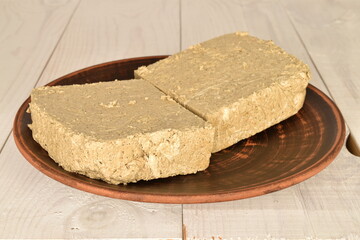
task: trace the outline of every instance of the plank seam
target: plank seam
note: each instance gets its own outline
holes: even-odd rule
[[[306,202],[302,192],[299,186],[296,186],[297,189],[300,195],[301,200],[300,202],[302,206],[307,219],[310,225],[313,236],[314,235],[316,234],[314,228],[314,227],[311,220],[308,212],[307,209],[305,202]]]
[[[34,89],[38,83],[43,75],[43,74],[49,63],[55,52],[65,33],[67,29],[70,24],[71,20],[72,20],[74,15],[80,4],[81,0],[79,0],[78,3],[74,9],[72,13],[69,18],[69,19],[64,28],[64,29],[61,34],[57,42],[54,47],[54,48],[45,64],[45,65],[38,78],[34,86]]]
[[[0,152],[0,156],[2,152],[5,147],[5,146],[8,141],[10,137],[12,132],[12,127],[11,129],[2,146],[1,147]]]
[[[180,39],[179,46],[180,49],[178,50],[181,51],[182,49],[182,0],[179,0],[179,35]]]
[[[182,240],[187,240],[186,226],[184,224],[184,204],[181,204],[181,220],[182,236]]]
[[[63,36],[71,21],[81,1],[82,0],[79,0],[72,13],[69,18],[69,19],[64,28],[64,29],[61,34],[50,55],[38,77],[36,82],[35,82],[34,87],[34,89],[40,80],[45,70],[49,63],[49,62],[53,55],[57,47]],[[12,127],[1,147],[0,151],[0,155],[5,147],[12,133],[13,129]]]
[[[280,2],[280,4],[282,8],[286,13],[291,24],[294,29],[295,32],[306,52],[309,57],[310,60],[319,76],[330,96],[329,96],[332,100],[337,105],[335,99],[331,93],[330,89],[327,85],[320,71],[315,63],[315,62],[307,48],[306,45],[297,29],[295,24],[290,16],[288,11],[284,5]],[[351,134],[351,130],[349,125],[347,125],[347,126],[349,130],[350,134],[347,135],[347,140],[345,141],[349,141],[349,144],[346,143],[346,147],[349,152],[355,156],[359,156],[360,154],[360,150],[358,145],[355,139],[349,137]],[[345,121],[346,123],[346,118]]]
[[[320,78],[328,92],[332,100],[335,102],[330,90],[325,82],[323,77],[311,55],[306,46],[306,45],[296,27],[296,26],[291,17],[289,14],[288,10],[284,7],[282,3],[280,1],[280,4],[279,4],[285,12],[288,17],[289,21],[293,28],[296,34],[299,39],[301,44],[304,48],[309,58]]]

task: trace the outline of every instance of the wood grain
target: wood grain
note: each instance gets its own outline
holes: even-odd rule
[[[182,49],[185,49],[192,45],[196,44],[227,33],[239,31],[249,31],[245,22],[243,10],[240,1],[232,0],[225,1],[213,0],[209,1],[205,0],[197,0],[193,1],[189,0],[182,0],[181,3],[181,27],[182,25],[181,34],[181,43]]]
[[[358,160],[346,151],[348,150],[344,147],[341,153],[330,166],[321,173],[309,180],[288,189],[261,197],[225,203],[194,205],[184,205],[183,217],[189,239],[194,238],[210,238],[214,236],[224,238],[235,238],[240,237],[254,239],[275,238],[303,239],[307,237],[332,238],[354,234],[353,236],[359,236],[359,230],[355,228],[360,216],[357,211],[350,213],[342,202],[344,190],[348,193],[346,202],[358,205],[357,197],[350,195],[359,195],[358,178],[348,171],[359,171]],[[286,50],[298,57],[310,66],[313,78],[310,82],[328,94],[328,92],[314,64],[281,4],[277,1],[270,0],[258,1],[227,1],[225,5],[220,1],[189,1],[183,0],[182,19],[186,19],[182,22],[182,45],[187,46],[210,36],[214,36],[231,31],[248,31],[252,34],[267,39],[271,39]],[[330,176],[339,176],[340,180],[346,177],[349,173],[352,184],[347,189],[343,186],[337,184],[338,179]],[[354,221],[347,230],[344,224],[337,226],[343,218],[347,223],[351,217]],[[324,175],[328,176],[326,181],[314,180]],[[334,187],[334,191],[328,191],[329,185]],[[216,22],[215,28],[208,22]],[[325,225],[332,227],[326,231]],[[331,203],[337,203],[336,207]],[[321,13],[326,16],[326,12]],[[336,209],[336,213],[331,210]]]
[[[179,4],[177,0],[163,1],[165,0],[152,0],[148,1],[138,0],[127,0],[123,1],[111,0],[100,1],[94,0],[88,0],[81,3],[69,26],[42,76],[38,84],[40,86],[66,74],[82,68],[109,61],[134,57],[154,55],[166,55],[178,52],[180,43],[179,30]]]
[[[281,1],[291,17],[293,23],[326,84],[333,98],[345,116],[353,139],[354,152],[360,152],[360,83],[359,79],[360,75],[360,50],[359,46],[360,32],[360,1],[334,1],[330,4],[328,1],[322,0],[315,3],[308,1]]]
[[[38,80],[46,64],[78,3],[78,0],[67,1],[63,0],[55,1],[43,1],[34,0],[30,1],[0,1],[0,80],[0,122],[0,150],[10,133],[13,119],[15,115],[16,109],[27,96]]]
[[[344,146],[334,163],[330,164],[326,169],[310,179],[293,187],[259,197],[228,202],[207,204],[194,204],[184,205],[184,221],[189,239],[240,239],[338,239],[360,239],[360,218],[359,207],[360,177],[358,173],[360,163]],[[296,186],[302,190],[300,192]]]
[[[69,239],[78,238],[82,239],[127,238],[141,237],[146,238],[150,237],[181,238],[181,207],[177,205],[163,205],[117,200],[86,193],[66,186],[49,178],[35,170],[22,156],[17,150],[14,142],[11,137],[0,157],[0,169],[1,179],[0,192],[7,195],[0,198],[1,213],[0,218],[0,238],[7,239]],[[156,221],[156,226],[152,223]]]
[[[100,238],[181,238],[182,232],[181,222],[182,220],[181,205],[173,205],[141,204],[133,202],[110,199],[72,189],[40,174],[19,154],[11,137],[6,144],[0,156],[0,192],[7,195],[0,198],[0,238],[68,239],[73,238],[89,239]],[[42,85],[72,71],[97,63],[139,55],[149,55],[155,53],[170,53],[179,49],[179,1],[166,1],[160,0],[144,1],[140,0],[130,1],[96,1],[92,0],[81,2],[48,63],[37,85]],[[13,104],[10,108],[19,108]],[[27,83],[24,79],[20,83]],[[30,87],[26,95],[30,93]],[[45,39],[43,44],[47,44]]]

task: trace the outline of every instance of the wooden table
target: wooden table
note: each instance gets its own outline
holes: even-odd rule
[[[103,197],[73,189],[51,179],[39,172],[24,159],[15,146],[11,131],[13,118],[19,106],[29,95],[32,88],[42,85],[72,71],[101,62],[138,56],[171,54],[199,42],[228,32],[245,31],[264,39],[271,39],[286,50],[306,62],[311,68],[313,77],[311,82],[334,99],[344,115],[351,138],[348,143],[353,152],[359,151],[356,145],[360,140],[360,1],[264,0],[260,1],[150,0],[108,0],[102,1],[86,0],[2,1],[0,3],[0,148],[0,238],[66,239],[71,238],[91,239],[108,238],[167,238],[178,239],[186,237],[190,239],[303,239],[307,238],[330,239],[346,238],[360,239],[360,158],[350,153],[345,146],[331,165],[319,174],[304,182],[281,191],[250,199],[210,204],[155,204],[134,202]]]

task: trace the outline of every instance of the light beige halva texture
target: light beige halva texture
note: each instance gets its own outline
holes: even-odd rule
[[[141,67],[135,71],[136,78],[141,78],[151,83],[165,93],[169,95],[182,105],[210,123],[216,128],[214,144],[212,151],[216,152],[232,145],[243,139],[251,136],[297,113],[303,105],[307,86],[310,75],[308,66],[270,41],[261,40],[246,33],[239,32],[218,37],[193,46],[181,52],[146,67]]]
[[[113,184],[126,183],[185,174],[195,173],[208,167],[212,148],[214,131],[213,127],[202,119],[188,111],[147,82],[142,80],[128,80],[79,85],[48,87],[37,88],[32,91],[30,109],[32,120],[30,127],[33,133],[33,137],[48,153],[51,158],[68,171],[80,173],[95,179],[100,179]]]

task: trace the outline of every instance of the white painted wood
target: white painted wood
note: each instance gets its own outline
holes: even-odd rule
[[[179,21],[179,4],[177,0],[163,1],[165,0],[153,0],[149,1],[137,0],[129,0],[123,1],[111,0],[99,1],[98,0],[82,1],[77,11],[56,50],[53,57],[50,61],[41,78],[38,85],[43,85],[63,75],[82,68],[108,61],[134,57],[156,55],[172,54],[178,51],[180,46],[179,37],[180,32]]]
[[[0,156],[0,238],[68,239],[73,238],[87,239],[122,238],[182,238],[182,205],[175,205],[139,203],[103,197],[80,191],[66,186],[51,179],[40,173],[28,163],[19,153],[11,136],[7,142]],[[81,2],[42,74],[38,85],[42,85],[58,77],[83,67],[102,62],[136,56],[171,53],[179,50],[179,4],[177,0],[127,1],[96,1],[92,0]]]
[[[183,218],[186,226],[188,239],[209,239],[213,238],[218,239],[360,239],[360,177],[358,173],[360,168],[360,160],[349,153],[344,146],[342,151],[334,162],[328,167],[317,175],[304,182],[292,187],[266,195],[248,199],[221,203],[184,205]]]
[[[334,99],[344,116],[357,146],[357,150],[360,154],[360,67],[360,2],[356,0],[342,1],[333,1],[331,2],[324,0],[314,2],[309,0],[304,1],[282,1],[292,20],[304,43],[327,85]]]
[[[334,162],[322,172],[315,176],[311,179],[298,185],[304,200],[303,202],[311,222],[312,226],[315,230],[315,236],[322,239],[331,238],[339,238],[351,235],[356,236],[360,239],[360,175],[359,177],[360,164],[359,157],[356,157],[349,153],[345,147]]]
[[[302,198],[297,190],[293,188],[289,188],[278,192],[254,198],[220,203],[184,205],[184,223],[187,229],[187,235],[189,239],[196,238],[202,238],[211,239],[212,237],[226,239],[265,239],[270,236],[275,238],[296,239],[302,239],[306,236],[313,236],[313,231],[305,211],[303,211]]]
[[[188,238],[245,239],[303,239],[308,238],[331,239],[346,237],[360,237],[360,225],[359,198],[357,197],[360,193],[359,180],[355,173],[360,171],[359,160],[348,152],[344,146],[341,153],[330,166],[318,175],[302,183],[282,191],[255,198],[223,203],[192,205],[184,205],[183,216]],[[218,35],[234,31],[247,31],[251,34],[261,38],[274,40],[278,45],[301,59],[311,67],[313,78],[310,82],[326,93],[328,93],[326,88],[286,13],[281,4],[276,1],[228,1],[224,3],[220,1],[196,1],[184,0],[182,6],[182,45],[187,46]],[[212,22],[217,24],[208,24]]]
[[[77,5],[78,0],[65,1],[67,0],[51,1],[43,1],[33,0],[31,1],[0,1],[0,105],[0,150],[5,142],[11,130],[13,119],[17,110],[20,105],[27,97],[34,86],[53,51],[70,18]]]
[[[22,156],[17,150],[12,138],[10,138],[0,156],[0,194],[0,239],[7,239],[70,239],[74,238],[87,239],[122,238],[181,238],[181,205],[141,203],[108,198],[80,191],[64,185],[51,179],[34,169]]]
[[[181,25],[182,49],[186,49],[190,46],[198,43],[227,33],[239,31],[248,31],[244,18],[243,10],[239,1],[233,0],[224,1],[218,0],[214,1],[200,0],[193,1],[189,0],[182,0],[181,3]]]

